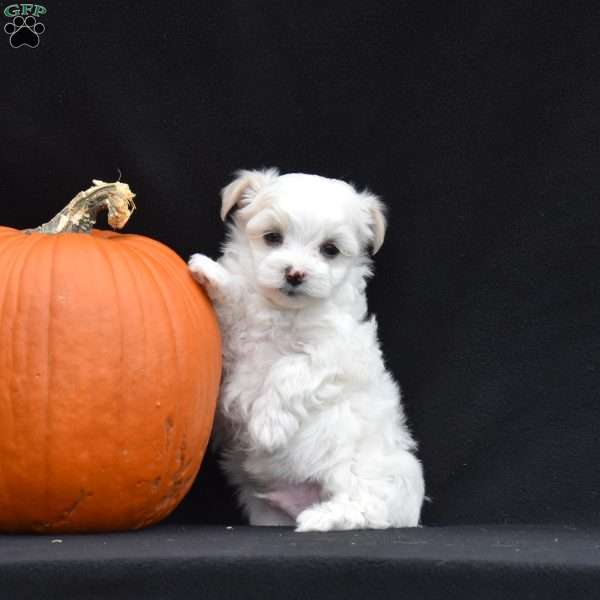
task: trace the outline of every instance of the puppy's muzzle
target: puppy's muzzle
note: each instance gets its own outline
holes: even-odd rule
[[[295,287],[299,286],[304,280],[306,276],[306,273],[290,266],[285,269],[285,277],[286,281],[290,286]]]

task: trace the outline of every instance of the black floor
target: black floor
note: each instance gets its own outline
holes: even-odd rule
[[[296,534],[291,529],[212,526],[187,526],[165,525],[139,532],[104,535],[68,536],[1,536],[0,541],[0,585],[6,597],[22,599],[107,598],[202,598],[310,599],[435,598],[562,598],[596,598],[600,590],[600,529],[559,526],[493,526],[433,527],[405,530]]]

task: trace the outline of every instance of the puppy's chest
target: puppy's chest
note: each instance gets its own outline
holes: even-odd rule
[[[298,327],[292,315],[279,311],[266,311],[256,307],[248,306],[246,311],[241,314],[229,314],[227,322],[223,323],[223,335],[225,366],[228,371],[242,366],[246,369],[262,371],[279,358],[292,354],[306,352],[316,341],[315,331],[309,327]]]
[[[247,315],[246,319],[240,321],[227,328],[224,338],[226,368],[230,369],[235,366],[253,370],[263,371],[268,368],[279,358],[293,354],[306,352],[313,342],[311,332],[303,328],[294,326],[292,322],[278,316],[272,317],[261,315]]]

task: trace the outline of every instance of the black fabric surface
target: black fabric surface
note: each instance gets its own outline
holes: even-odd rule
[[[295,541],[308,560],[301,560],[274,532],[244,530],[233,534],[188,527],[194,524],[238,524],[243,521],[211,455],[191,491],[170,520],[187,526],[181,558],[157,533],[99,538],[54,547],[28,538],[0,540],[0,550],[11,567],[0,575],[30,591],[62,582],[88,597],[102,597],[103,581],[114,591],[132,589],[131,571],[146,590],[172,585],[193,594],[204,585],[231,591],[233,572],[243,588],[261,580],[262,597],[282,590],[300,596],[318,576],[332,598],[340,585],[347,597],[381,589],[356,575],[375,577],[373,584],[416,591],[437,586],[475,596],[482,585],[497,597],[520,597],[522,578],[552,594],[589,590],[599,575],[589,565],[598,558],[584,529],[564,530],[559,526],[600,527],[600,446],[598,442],[600,370],[600,202],[600,8],[596,3],[500,2],[467,3],[379,2],[140,2],[112,0],[92,3],[49,1],[38,48],[12,48],[0,30],[0,198],[0,223],[23,228],[45,222],[93,178],[115,180],[119,171],[137,194],[138,209],[126,230],[160,239],[185,257],[197,250],[216,256],[224,231],[218,217],[218,192],[236,168],[270,166],[348,179],[381,195],[390,207],[389,229],[369,291],[389,366],[402,385],[409,422],[419,443],[430,498],[423,514],[424,525],[553,524],[559,529],[489,529],[520,540],[532,553],[495,548],[478,528],[426,529],[400,535],[427,542],[432,558],[421,558],[422,545],[393,545],[394,534],[362,534],[356,551],[345,545],[355,538],[342,533],[330,547],[314,536]],[[552,531],[564,532],[573,545],[554,545]]]
[[[136,598],[256,598],[317,599],[413,598],[423,600],[442,598],[579,599],[595,598],[600,585],[600,531],[556,526],[520,527],[511,526],[427,528],[407,530],[296,534],[291,529],[235,527],[161,526],[141,532],[106,536],[6,536],[0,549],[0,582],[3,590],[19,589],[19,600],[79,598],[93,600]]]

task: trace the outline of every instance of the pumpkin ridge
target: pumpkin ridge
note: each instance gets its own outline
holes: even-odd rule
[[[47,391],[46,396],[46,401],[44,409],[45,435],[44,470],[44,501],[48,503],[49,491],[50,469],[50,446],[52,423],[50,415],[52,407],[52,400],[51,396],[53,388],[52,383],[52,360],[53,354],[50,347],[52,338],[51,332],[53,320],[54,288],[54,269],[56,254],[56,250],[58,239],[54,238],[51,243],[50,258],[48,309],[46,335],[47,362],[46,364],[47,380],[46,387]]]
[[[128,233],[114,232],[114,236],[118,236],[118,241],[124,244],[128,247],[135,247],[141,249],[151,249],[152,251],[157,250],[168,260],[177,259],[182,260],[178,253],[164,243],[152,238],[148,238],[136,234]]]
[[[151,281],[158,293],[164,307],[165,313],[168,318],[169,326],[175,357],[176,373],[180,381],[181,365],[181,357],[177,342],[177,337],[169,304],[166,299],[163,289],[154,273],[154,268],[150,266],[150,262],[145,256],[140,254],[136,249],[130,246],[140,262],[148,274]],[[181,423],[178,429],[180,430],[179,439],[175,435],[175,439],[168,440],[169,444],[166,449],[167,458],[164,462],[163,469],[161,475],[161,485],[167,480],[166,476],[175,458],[175,449],[180,447],[185,437],[184,429],[185,425],[180,417],[182,411],[180,395],[177,395],[175,405],[175,418],[172,420],[177,423]],[[173,491],[170,489],[166,491],[166,498]]]
[[[163,254],[170,260],[166,261],[159,260],[144,248],[144,244],[129,244],[128,242],[127,247],[134,248],[145,256],[152,264],[156,264],[160,269],[168,269],[175,279],[181,282],[186,291],[185,299],[189,300],[185,303],[189,306],[189,314],[194,316],[203,332],[207,337],[216,335],[220,337],[220,333],[218,328],[214,328],[213,331],[207,331],[207,322],[199,318],[199,312],[196,307],[197,303],[193,301],[192,290],[197,291],[202,294],[206,302],[212,307],[203,289],[195,283],[187,271],[179,272],[186,275],[186,282],[177,272],[173,264],[172,259],[182,260],[176,253],[165,247],[167,251]],[[211,364],[211,368],[221,373],[221,356],[220,352],[216,363]],[[157,244],[163,246],[158,241],[152,244],[153,249]],[[218,387],[220,382],[216,382]],[[192,286],[188,285],[190,282]]]
[[[139,286],[138,277],[131,265],[131,258],[128,252],[124,251],[122,247],[118,244],[113,244],[112,251],[119,254],[119,263],[123,265],[128,274],[128,279],[131,283],[134,289],[137,302],[137,311],[141,316],[142,345],[144,354],[142,362],[144,366],[144,374],[146,373],[147,365],[147,345],[146,326],[148,321],[146,315],[146,311],[144,307],[144,298]],[[98,238],[100,244],[104,240],[108,241],[112,238]],[[163,478],[161,476],[158,491],[162,485]],[[129,401],[128,397],[125,401]]]
[[[125,400],[125,395],[122,388],[123,376],[124,343],[123,326],[121,319],[117,319],[119,327],[119,352],[118,363],[119,375],[118,380],[120,383],[116,392],[116,401],[117,407],[115,412],[116,416],[117,427],[112,428],[111,436],[115,441],[114,448],[115,460],[115,464],[118,464],[121,457],[120,454],[126,445],[122,427],[123,421],[123,404]],[[94,246],[99,254],[104,258],[103,262],[107,265],[111,275],[114,298],[113,302],[113,306],[117,307],[120,314],[122,304],[119,290],[120,288],[110,254],[105,248],[103,238],[91,238],[94,242]]]
[[[162,461],[161,475],[154,479],[156,493],[165,497],[169,497],[169,490],[162,490],[169,479],[165,475],[165,471],[171,471],[170,466],[172,462],[172,453],[171,449],[176,447],[174,440],[167,436],[167,442],[165,445],[165,452]],[[159,292],[163,306],[169,314],[169,319],[170,325],[169,329],[173,344],[174,352],[178,367],[177,371],[180,372],[180,352],[178,351],[174,325],[171,316],[166,299],[151,269],[144,264],[144,268],[148,276],[152,283]],[[143,262],[135,252],[131,252],[129,248],[116,244],[123,264],[127,263],[127,269],[131,276],[132,270],[130,261],[134,260],[139,263]],[[181,413],[180,407],[181,403],[179,396],[175,405],[175,415],[179,416]],[[140,297],[139,284],[135,276],[132,281],[139,299]],[[155,520],[155,512],[151,515],[145,517],[144,522],[151,522]],[[108,238],[114,241],[121,240],[121,233],[118,238]],[[140,298],[140,305],[143,306],[143,302]],[[180,419],[176,418],[172,421],[177,421]],[[145,338],[145,328],[144,330],[144,340]],[[177,377],[179,382],[181,377]]]
[[[145,261],[149,272],[158,272],[181,284],[178,296],[184,303],[184,309],[188,318],[193,318],[193,325],[204,333],[207,331],[199,316],[198,303],[193,304],[191,291],[195,291],[193,280],[187,278],[187,269],[175,269],[175,261],[181,261],[179,256],[159,242],[155,242],[151,244],[153,250],[158,247],[162,247],[169,252],[162,253],[166,260],[158,259],[146,250],[143,244],[126,244],[119,246],[119,251],[129,258],[130,255],[134,255],[138,261]],[[198,440],[204,435],[207,439],[201,448],[196,449],[198,454],[204,455],[212,426],[212,420],[206,432],[206,426],[201,427],[201,433],[197,433],[198,423],[202,424],[201,411],[190,411],[196,418],[193,426],[183,431],[178,453],[176,474],[172,477],[174,482],[180,481],[179,473],[184,472],[189,465],[190,460],[183,460],[185,453],[184,449],[187,445],[188,430],[191,429],[196,432]],[[168,500],[177,494],[178,490],[171,488],[163,495],[162,505],[157,508],[159,513],[169,504]],[[189,490],[197,473],[197,468],[192,477],[187,478],[188,483],[180,488],[183,490],[180,500]],[[211,365],[218,368],[220,373],[220,361],[212,360]],[[166,480],[162,475],[159,490],[161,490]],[[216,403],[214,399],[211,399],[211,410],[214,411]],[[124,241],[124,236],[120,234],[116,241]],[[216,326],[213,331],[213,335],[220,335]],[[154,517],[149,517],[146,522],[152,522]],[[139,241],[145,241],[142,237]],[[126,236],[131,238],[136,236]]]
[[[152,250],[157,246],[162,246],[167,252],[162,253],[169,261],[159,261],[151,253],[147,251],[144,244],[130,243],[125,243],[126,247],[133,248],[140,252],[152,263],[158,265],[164,269],[166,268],[174,279],[182,283],[185,290],[185,298],[191,314],[198,318],[198,312],[196,308],[197,303],[193,298],[192,289],[199,291],[206,299],[207,304],[209,301],[203,289],[195,283],[187,271],[183,271],[175,269],[172,262],[173,259],[182,260],[180,256],[163,245],[157,242],[156,244],[152,244]],[[205,322],[200,320],[200,324],[206,334]],[[187,284],[192,283],[192,288]]]
[[[159,265],[163,268],[167,268],[173,278],[185,285],[188,290],[188,276],[195,285],[196,285],[191,278],[186,269],[182,271],[174,268],[173,261],[183,261],[179,255],[163,244],[154,240],[148,240],[154,243],[147,243],[144,239],[134,235],[122,235],[122,241],[125,247],[133,249],[142,254],[153,264]],[[153,252],[157,250],[163,255],[165,260],[158,260]],[[189,292],[185,298],[191,298]],[[184,275],[187,277],[184,281]]]
[[[0,311],[0,335],[2,334],[3,326],[5,320],[6,300],[15,265],[18,261],[19,255],[18,250],[27,243],[27,238],[22,238],[17,238],[13,246],[10,242],[5,246],[8,248],[7,254],[12,249],[14,253],[14,258],[6,272],[5,285],[1,297],[2,301]],[[7,478],[4,472],[0,468],[0,478],[4,483],[3,487],[5,496],[7,500],[6,504],[10,509],[15,519],[17,514],[14,505],[10,501],[11,495],[8,489]],[[8,400],[7,404],[10,404],[10,412],[13,429],[14,431],[15,414],[12,395],[10,391],[10,386],[6,385]],[[0,256],[5,256],[3,252]],[[12,353],[11,360],[12,362]]]
[[[197,302],[193,301],[192,292],[197,292],[201,294],[208,305],[213,309],[205,293],[193,280],[186,269],[177,271],[174,262],[179,261],[183,262],[179,255],[159,242],[151,239],[152,244],[145,244],[145,239],[139,238],[135,243],[131,237],[125,247],[133,249],[135,253],[143,255],[149,263],[155,265],[157,269],[168,273],[175,279],[181,283],[180,297],[185,292],[186,307],[189,311],[188,316],[192,315],[195,322],[206,337],[216,336],[220,337],[219,327],[213,327],[210,332],[207,322],[199,318],[200,314],[197,308]],[[215,359],[210,354],[210,368],[206,369],[207,375],[214,372],[221,373],[221,355],[219,351]],[[166,260],[159,259],[147,249],[146,245],[151,246],[152,251],[158,246],[164,248],[165,252],[162,253]],[[213,412],[216,408],[218,390],[220,383],[220,379],[214,382],[216,390],[215,397],[212,401]],[[202,451],[206,451],[213,426],[213,421],[208,425],[207,438]]]
[[[42,240],[38,238],[30,241],[25,247],[22,253],[20,254],[21,262],[16,282],[16,293],[15,316],[18,317],[21,305],[21,291],[23,287],[23,278],[27,263],[31,256],[36,245]],[[15,374],[15,355],[19,355],[15,350],[15,343],[17,336],[13,331],[11,338],[11,365],[10,372]],[[11,413],[13,417],[13,423],[20,421],[16,418],[17,412],[15,405],[15,398],[9,386],[9,393],[11,409]],[[23,357],[24,364],[21,368],[27,373],[28,353],[26,348]],[[25,332],[30,319],[25,315],[22,322],[21,330]],[[12,285],[12,276],[10,282]],[[24,335],[25,340],[28,337]]]
[[[174,269],[177,261],[183,262],[179,255],[159,242],[150,239],[151,244],[144,244],[146,240],[142,238],[133,243],[131,238],[125,246],[133,249],[135,253],[144,257],[149,264],[154,266],[157,272],[168,274],[172,279],[181,283],[180,296],[184,300],[188,318],[193,318],[193,322],[206,337],[217,336],[220,340],[220,334],[215,320],[215,326],[210,330],[205,322],[200,319],[197,301],[193,303],[192,298],[193,291],[202,294],[203,300],[212,309],[208,299],[203,291],[197,286],[186,269],[180,270]],[[216,391],[211,399],[211,407],[213,411],[213,419],[202,426],[202,430],[205,434],[206,439],[201,448],[197,448],[197,452],[205,453],[214,421],[214,411],[216,407],[216,397],[218,392],[219,380],[214,380],[210,382]],[[206,375],[209,379],[216,368],[220,375],[221,363],[221,355],[219,351],[214,359],[211,352],[209,367],[205,367]],[[145,246],[150,246],[153,252],[158,247],[162,247],[164,260],[149,251]],[[185,491],[189,490],[198,471],[185,486]],[[187,430],[182,437],[180,448],[186,445]],[[178,470],[184,470],[186,465],[182,460]]]
[[[5,227],[0,226],[0,243],[4,244],[10,242],[10,238],[18,238],[21,232],[13,228]]]

